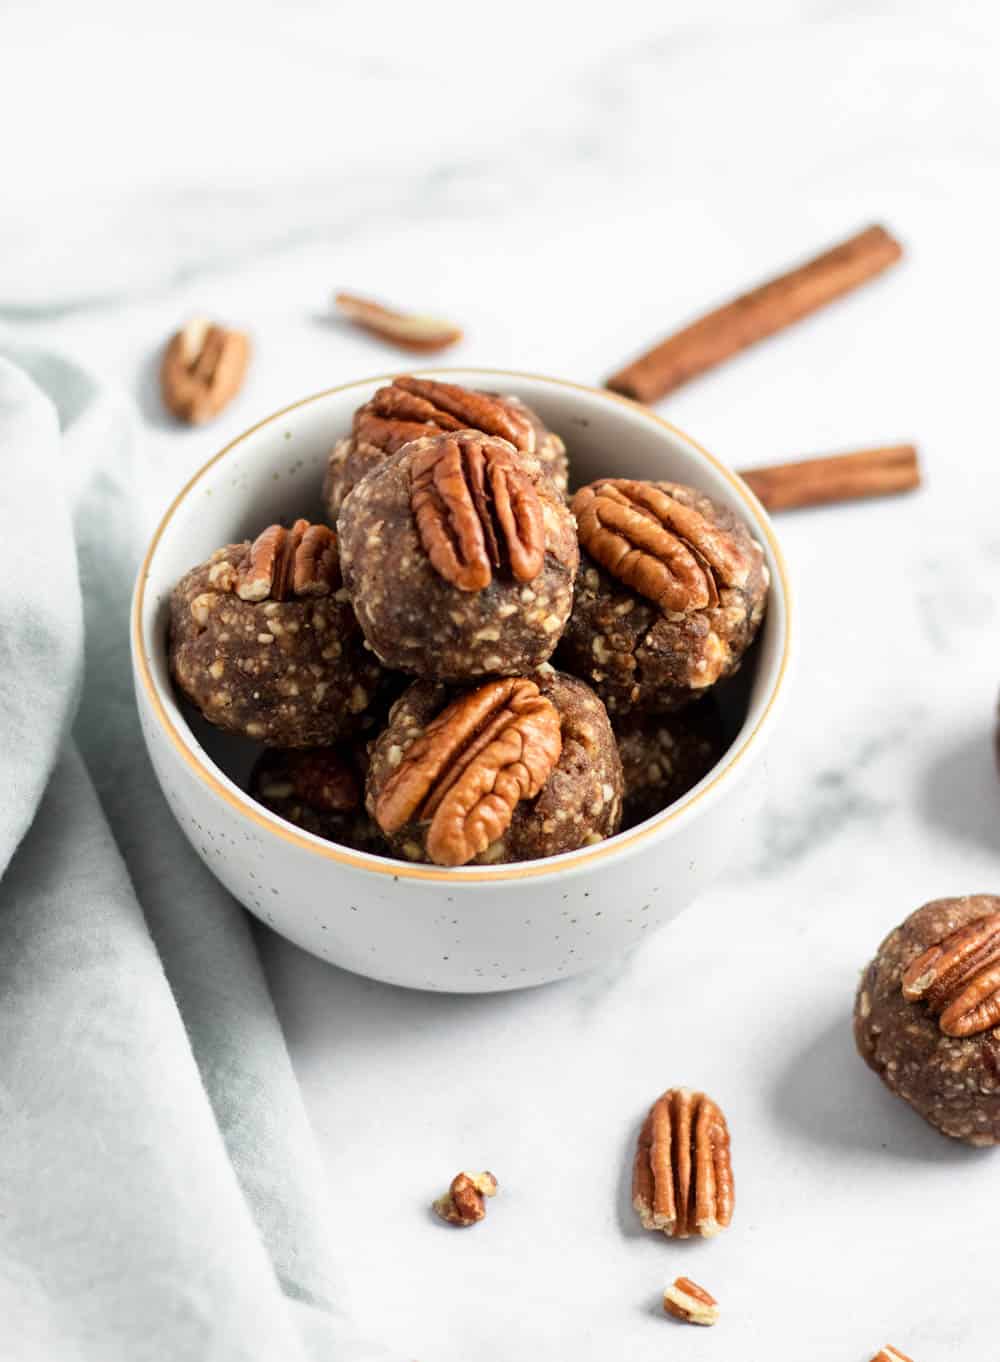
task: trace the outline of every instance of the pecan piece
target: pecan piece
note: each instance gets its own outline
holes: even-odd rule
[[[668,490],[655,483],[621,479],[601,480],[578,490],[570,504],[578,522],[580,543],[586,551],[612,575],[666,612],[685,613],[718,605],[720,587],[741,587],[747,583],[752,561],[733,536],[672,496]]]
[[[678,1277],[673,1284],[665,1289],[663,1295],[663,1310],[669,1315],[684,1322],[704,1326],[714,1325],[719,1319],[719,1310],[716,1300],[710,1293],[687,1277]]]
[[[513,404],[495,396],[451,384],[404,375],[394,379],[391,385],[378,389],[370,401],[356,413],[353,425],[355,437],[392,455],[412,439],[449,431],[470,429],[505,439],[522,452],[533,453],[536,444],[535,429],[525,414]]]
[[[423,315],[400,312],[368,299],[341,292],[335,295],[335,304],[348,319],[377,337],[405,349],[417,352],[433,352],[449,347],[462,339],[463,333],[460,328],[446,321]]]
[[[994,913],[953,931],[913,960],[902,976],[902,993],[910,1001],[924,1000],[938,1020],[941,1031],[948,1036],[959,1037],[974,1035],[1000,1025],[1000,913]]]
[[[160,374],[162,395],[165,405],[174,416],[191,424],[203,423],[216,417],[239,391],[243,383],[249,361],[250,347],[247,335],[200,318],[189,322],[171,338],[164,353]]]
[[[545,551],[545,528],[540,497],[529,474],[507,442],[467,430],[431,438],[416,454],[412,462],[410,501],[420,540],[436,572],[459,590],[476,593],[490,584],[494,571],[507,569],[518,582],[530,582],[543,570]]]
[[[871,1362],[912,1362],[912,1359],[893,1346],[887,1345],[880,1349],[878,1353],[871,1359]]]
[[[485,850],[506,831],[518,801],[533,798],[540,792],[561,756],[562,740],[559,713],[534,682],[521,678],[503,678],[464,693],[446,707],[405,751],[402,761],[384,785],[376,803],[375,818],[384,832],[392,834],[411,821],[429,821],[425,846],[432,862],[444,866],[461,866]]]
[[[710,1237],[729,1225],[733,1214],[734,1188],[727,1123],[718,1105],[704,1094],[679,1087],[663,1093],[648,1113],[639,1137],[633,1169],[632,1200],[644,1228],[661,1231],[669,1237],[686,1238],[695,1235]]]
[[[485,1198],[495,1196],[497,1189],[497,1181],[492,1173],[486,1171],[477,1174],[461,1172],[453,1179],[448,1191],[433,1203],[433,1209],[438,1216],[449,1224],[466,1227],[483,1219],[486,1214]]]
[[[329,595],[341,585],[336,534],[327,527],[298,519],[290,530],[277,524],[269,526],[254,540],[237,570],[234,583],[236,592],[244,601],[258,602],[266,600],[283,601],[293,595],[297,597]]]

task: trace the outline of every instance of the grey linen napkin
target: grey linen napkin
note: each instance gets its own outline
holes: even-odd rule
[[[246,916],[199,862],[174,823],[147,763],[133,699],[128,651],[128,604],[138,556],[130,476],[139,428],[130,406],[71,363],[4,345],[0,363],[0,584],[0,1356],[7,1362],[160,1362],[384,1358],[382,1350],[355,1337],[328,1273],[325,1181]]]

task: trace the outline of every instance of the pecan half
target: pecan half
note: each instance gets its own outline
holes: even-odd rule
[[[341,292],[335,295],[335,304],[348,319],[377,337],[405,349],[417,352],[433,352],[449,347],[462,339],[463,333],[460,328],[446,321],[423,315],[400,312],[368,299]]]
[[[384,832],[391,834],[412,821],[430,822],[425,843],[430,861],[443,866],[461,866],[485,850],[506,831],[518,801],[535,797],[545,784],[561,755],[562,741],[559,713],[534,682],[521,678],[503,678],[464,693],[445,708],[406,750],[399,765],[387,781],[376,800],[375,817]]]
[[[720,587],[744,586],[751,570],[750,558],[734,537],[655,483],[613,478],[593,483],[577,491],[570,505],[578,521],[580,543],[591,556],[616,578],[667,612],[685,613],[718,605]]]
[[[673,1284],[665,1289],[663,1295],[663,1310],[669,1315],[684,1322],[704,1326],[711,1326],[718,1322],[719,1310],[715,1298],[702,1287],[686,1277],[678,1277]]]
[[[1000,913],[994,913],[953,931],[913,960],[903,975],[902,990],[904,997],[911,1001],[923,1000],[938,1018],[941,1032],[952,1037],[971,1036],[1000,1025]]]
[[[276,524],[268,527],[255,539],[238,567],[234,582],[236,593],[244,600],[254,602],[266,600],[282,601],[291,596],[326,596],[336,590],[341,584],[336,534],[327,527],[298,519],[290,530]]]
[[[456,385],[404,375],[394,379],[391,385],[378,389],[370,401],[355,413],[353,429],[356,438],[391,454],[413,439],[449,431],[469,429],[506,439],[520,451],[530,453],[535,449],[535,429],[526,415],[517,406],[498,397]]]
[[[249,363],[250,347],[247,335],[200,318],[189,322],[171,338],[164,353],[160,374],[162,397],[169,411],[176,417],[191,424],[203,423],[216,417],[241,389]]]
[[[461,1172],[453,1179],[448,1191],[433,1203],[433,1209],[440,1218],[450,1224],[465,1227],[482,1220],[486,1214],[485,1198],[493,1197],[497,1190],[497,1181],[492,1173],[486,1171],[477,1174]]]
[[[467,431],[431,438],[414,455],[410,473],[410,502],[420,540],[436,572],[459,590],[476,593],[490,584],[494,571],[508,570],[517,581],[530,582],[543,570],[545,551],[545,528],[540,498],[531,477],[507,442]]]
[[[704,1094],[679,1087],[663,1093],[648,1113],[639,1137],[633,1169],[632,1200],[644,1228],[661,1231],[669,1237],[712,1236],[730,1224],[733,1212],[734,1188],[727,1123],[718,1105]]]

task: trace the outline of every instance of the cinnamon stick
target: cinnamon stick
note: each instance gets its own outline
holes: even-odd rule
[[[873,225],[810,261],[751,290],[673,334],[607,380],[607,388],[644,403],[651,403],[750,345],[777,332],[878,275],[901,258],[902,247],[883,226]]]
[[[917,450],[913,445],[901,444],[741,471],[740,475],[767,509],[773,511],[794,509],[841,501],[862,499],[913,490],[919,486],[921,481]]]

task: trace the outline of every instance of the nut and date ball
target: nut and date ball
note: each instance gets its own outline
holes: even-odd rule
[[[290,530],[273,524],[254,540],[223,547],[181,579],[170,597],[169,664],[176,685],[210,722],[226,730],[278,747],[324,746],[370,725],[383,674],[377,659],[367,648],[341,581],[336,535],[327,527],[298,520]]]
[[[632,827],[668,807],[694,786],[717,764],[729,745],[722,715],[710,696],[705,701],[679,714],[663,715],[631,714],[613,725],[623,766],[624,787],[623,828]]]
[[[371,471],[346,499],[338,523],[343,578],[368,643],[386,667],[437,680],[461,681],[488,675],[515,675],[533,670],[550,657],[568,620],[579,558],[574,518],[536,458],[520,454],[507,440],[467,430],[415,440]]]
[[[570,503],[578,521],[581,556],[572,615],[560,647],[558,664],[588,681],[603,699],[613,719],[634,712],[668,713],[705,694],[708,688],[735,671],[758,630],[764,614],[769,578],[762,551],[739,517],[694,489],[677,483],[606,479],[582,487]]]
[[[301,749],[266,748],[254,765],[248,787],[252,797],[275,814],[307,832],[352,849],[379,854],[385,853],[385,845],[377,827],[364,809],[364,785],[368,762],[364,742],[354,742],[335,746]]]
[[[430,435],[469,429],[508,440],[520,452],[536,457],[564,498],[568,487],[568,463],[564,441],[545,427],[536,414],[517,398],[476,391],[461,386],[402,375],[382,388],[354,414],[351,434],[337,442],[329,456],[322,495],[331,523],[335,525],[345,498],[363,477],[409,442]]]
[[[914,912],[884,940],[862,978],[855,1003],[854,1030],[858,1053],[886,1085],[943,1134],[976,1146],[989,1146],[1000,1142],[1000,897],[984,894],[934,900]]]
[[[430,681],[416,681],[392,708],[389,726],[372,748],[365,803],[396,856],[446,866],[510,863],[551,856],[601,841],[618,831],[621,813],[622,779],[620,759],[603,705],[584,683],[546,668],[532,677],[501,678],[461,691]]]

